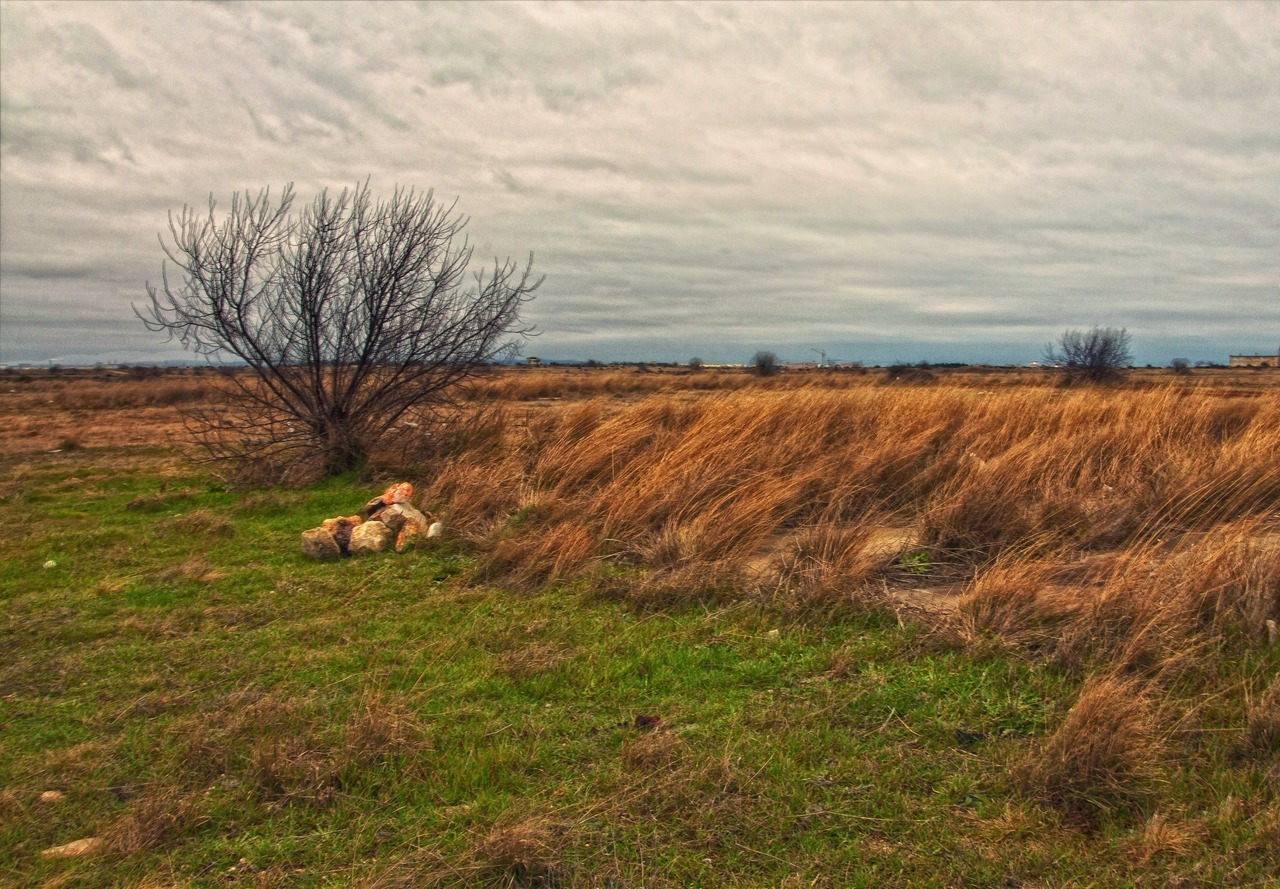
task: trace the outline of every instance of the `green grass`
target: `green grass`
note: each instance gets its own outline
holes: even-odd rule
[[[1164,795],[1082,824],[1017,792],[1017,765],[1060,719],[1079,688],[1077,680],[998,650],[970,654],[884,612],[796,622],[751,602],[644,613],[598,594],[590,581],[523,594],[469,582],[470,556],[452,547],[319,565],[300,556],[296,534],[328,516],[354,512],[376,486],[345,478],[301,490],[233,494],[193,471],[136,474],[86,449],[7,471],[2,502],[0,722],[0,884],[63,886],[1055,886],[1274,885],[1275,780],[1220,745],[1168,773]],[[106,837],[112,848],[88,859],[44,859],[41,850],[89,836]],[[1217,701],[1216,720],[1238,718],[1240,705]],[[1274,658],[1246,669],[1274,676]],[[657,729],[637,728],[637,717],[659,717]],[[66,795],[56,803],[38,801],[50,789]]]

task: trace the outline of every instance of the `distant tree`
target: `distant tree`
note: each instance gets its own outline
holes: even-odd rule
[[[1043,356],[1048,363],[1063,366],[1071,377],[1099,383],[1114,378],[1131,363],[1130,345],[1131,339],[1125,328],[1094,327],[1087,331],[1067,330],[1057,340],[1046,345]]]
[[[761,350],[755,353],[751,360],[750,365],[756,374],[763,377],[772,375],[778,372],[781,368],[778,357],[774,352]]]
[[[264,458],[277,467],[311,461],[326,475],[358,468],[396,425],[422,428],[438,419],[461,385],[485,363],[514,355],[528,328],[519,313],[542,281],[532,279],[532,258],[522,267],[506,259],[466,280],[473,249],[462,232],[468,220],[426,194],[398,187],[389,199],[374,200],[366,183],[334,195],[325,190],[297,214],[291,184],[274,200],[269,189],[235,196],[220,220],[211,196],[207,215],[190,207],[170,216],[161,285],[147,285],[148,302],[134,310],[149,330],[166,333],[200,355],[243,362],[250,371],[223,377],[228,409],[192,416],[197,436],[216,458]]]
[[[1183,375],[1190,374],[1191,370],[1191,362],[1185,358],[1175,358],[1170,361],[1169,368],[1174,374]]]
[[[689,369],[694,372],[698,372],[702,370],[704,365],[702,359],[693,356],[688,362]]]

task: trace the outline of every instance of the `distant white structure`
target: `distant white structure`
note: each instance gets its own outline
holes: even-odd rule
[[[1229,367],[1280,367],[1280,352],[1268,355],[1229,355]]]

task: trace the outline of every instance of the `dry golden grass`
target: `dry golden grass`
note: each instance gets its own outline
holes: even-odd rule
[[[1272,440],[1280,422],[1280,401],[1272,391],[1217,397],[1177,386],[1079,389],[1024,385],[991,390],[940,384],[922,388],[891,387],[849,376],[840,388],[755,386],[691,397],[689,392],[659,393],[633,402],[594,397],[488,431],[480,449],[458,448],[452,460],[429,468],[425,497],[453,529],[486,548],[488,573],[528,586],[580,574],[602,564],[637,564],[703,591],[729,584],[794,591],[803,598],[874,583],[887,564],[857,543],[884,525],[908,525],[935,573],[963,579],[1004,558],[1058,561],[1167,539],[1249,517],[1265,517],[1280,499],[1280,455]]]
[[[1280,754],[1280,676],[1277,676],[1259,697],[1249,703],[1244,743],[1245,749],[1251,754],[1257,756],[1274,756]]]
[[[1036,750],[1022,768],[1020,781],[1031,794],[1063,808],[1073,815],[1089,816],[1111,810],[1142,799],[1158,779],[1162,748],[1161,723],[1155,706],[1141,681],[1113,676],[1105,676],[1089,681],[1057,730]]]

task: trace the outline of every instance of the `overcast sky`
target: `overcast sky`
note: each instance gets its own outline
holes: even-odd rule
[[[1066,327],[1128,327],[1138,364],[1280,349],[1280,3],[1031,4],[743,3],[40,3],[0,0],[0,363],[175,358],[175,347],[146,332],[130,310],[162,268],[158,236],[171,209],[294,181],[302,198],[369,178],[376,193],[406,184],[458,202],[479,257],[534,255],[547,280],[527,315],[542,332],[524,351],[548,359],[746,361],[759,348],[789,360],[919,361],[1027,362]]]

